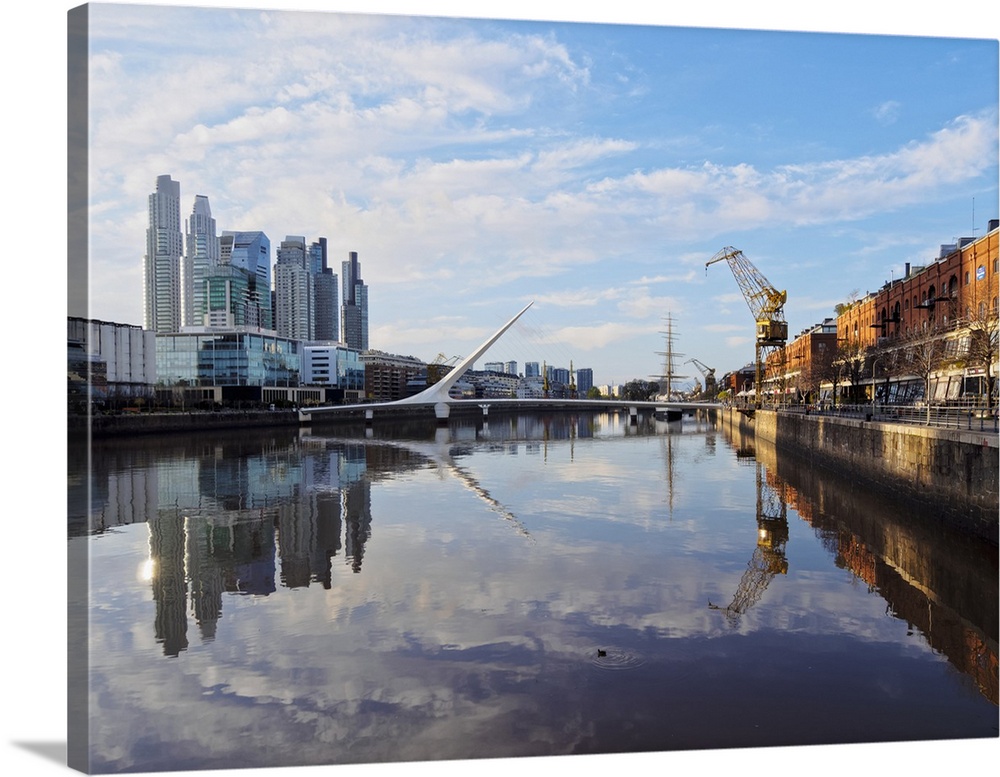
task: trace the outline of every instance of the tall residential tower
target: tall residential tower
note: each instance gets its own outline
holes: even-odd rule
[[[220,263],[220,245],[216,230],[216,221],[211,215],[208,197],[204,195],[196,195],[192,212],[186,222],[185,229],[186,247],[181,266],[181,284],[182,324],[200,326],[206,325],[206,316],[208,312],[206,293],[206,283],[211,272]]]
[[[148,225],[146,237],[146,253],[144,257],[144,328],[158,333],[178,332],[182,323],[181,260],[183,252],[183,238],[181,230],[180,199],[180,184],[167,175],[157,176],[155,192],[148,196]]]

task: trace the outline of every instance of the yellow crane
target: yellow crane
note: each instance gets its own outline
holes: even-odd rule
[[[732,247],[725,247],[718,252],[706,264],[706,273],[710,265],[725,260],[729,266],[756,322],[755,355],[756,374],[755,379],[755,407],[760,407],[762,394],[763,363],[762,358],[768,350],[783,349],[786,342],[788,329],[783,309],[788,294],[784,291],[778,291],[741,251]]]

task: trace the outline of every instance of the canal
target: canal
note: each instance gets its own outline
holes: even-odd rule
[[[89,587],[80,585],[70,611],[71,667],[90,666],[86,676],[70,673],[78,688],[76,713],[90,720],[89,768],[100,773],[317,764],[336,764],[993,737],[998,736],[998,547],[941,529],[932,516],[902,510],[886,495],[865,492],[844,475],[810,468],[750,439],[733,438],[704,419],[629,424],[627,415],[566,413],[452,421],[447,429],[420,422],[94,440],[89,465],[84,450],[70,447],[69,561],[89,558]]]

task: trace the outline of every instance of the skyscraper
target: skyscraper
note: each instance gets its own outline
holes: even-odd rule
[[[363,283],[357,252],[351,251],[348,260],[342,263],[343,302],[341,308],[341,328],[343,340],[349,347],[362,352],[369,349],[368,334],[368,287]]]
[[[183,238],[181,230],[180,201],[180,184],[167,175],[159,175],[156,182],[156,191],[148,196],[148,224],[146,236],[146,252],[144,258],[144,325],[147,330],[158,332],[177,332],[182,324],[181,291],[181,259],[183,252]]]
[[[229,265],[245,272],[247,281],[246,292],[246,325],[271,330],[273,326],[271,301],[270,240],[263,232],[238,232],[224,231],[220,240],[220,264]]]
[[[306,341],[315,340],[314,310],[315,300],[312,272],[310,270],[310,256],[306,249],[305,237],[287,236],[279,246],[274,270],[275,276],[275,328],[279,336]]]
[[[206,297],[206,281],[211,271],[220,261],[219,239],[216,233],[216,222],[212,216],[207,196],[197,194],[191,216],[187,219],[185,227],[186,247],[181,266],[181,286],[182,324],[200,326],[205,324],[205,317],[208,312]]]
[[[339,339],[339,325],[337,276],[328,265],[327,242],[326,237],[320,237],[317,242],[312,243],[310,247],[311,267],[315,289],[315,306],[314,310],[315,336],[316,341],[335,341]]]

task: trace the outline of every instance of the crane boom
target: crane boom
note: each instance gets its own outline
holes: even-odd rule
[[[702,362],[696,359],[692,358],[687,361],[695,364],[704,377],[708,378],[710,375],[714,375],[715,369],[709,367]]]
[[[786,292],[775,289],[766,278],[746,257],[741,251],[732,247],[725,247],[706,263],[706,267],[723,260],[727,261],[752,314],[757,321],[770,320],[783,321],[783,306],[787,298]]]

